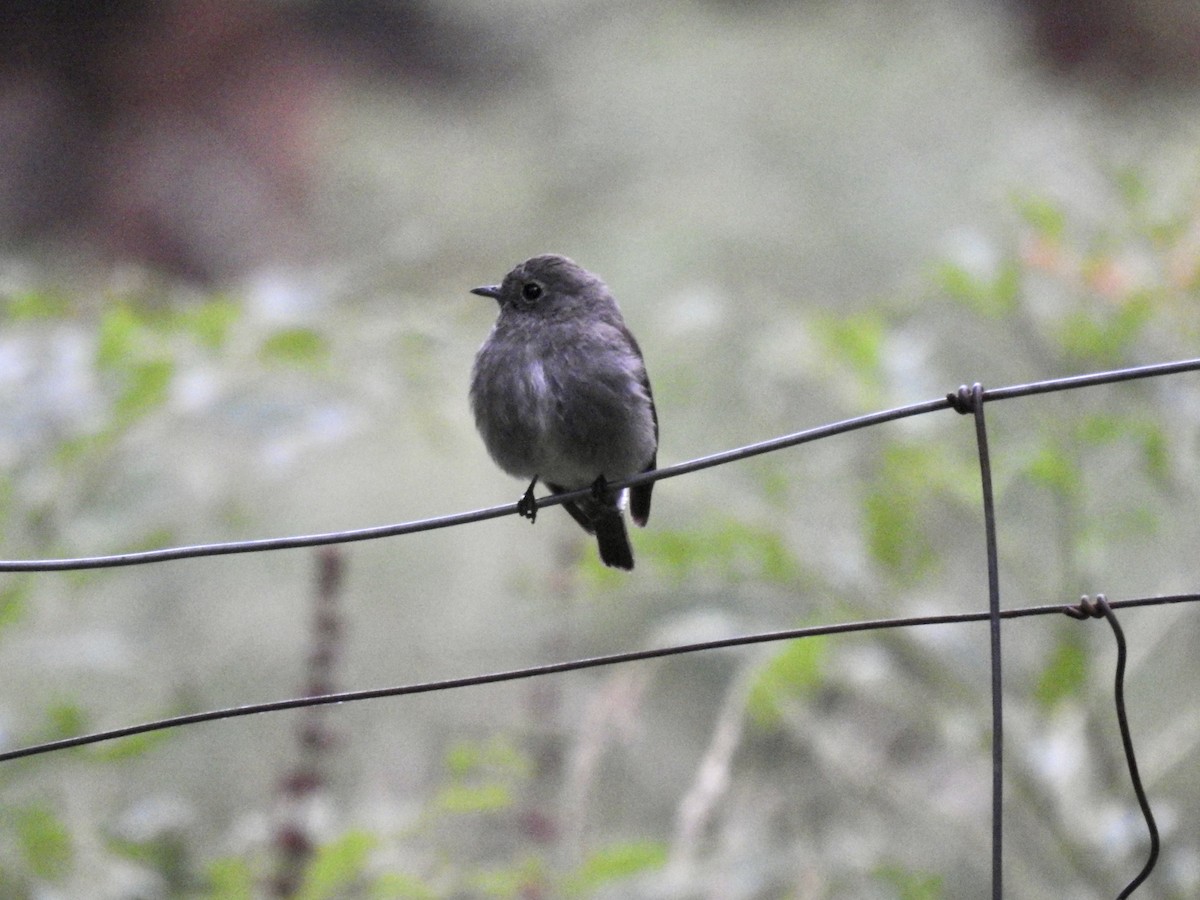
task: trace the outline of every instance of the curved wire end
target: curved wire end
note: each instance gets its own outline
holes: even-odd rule
[[[1126,643],[1122,629],[1104,594],[1098,594],[1093,602],[1084,594],[1078,604],[1064,608],[1064,613],[1076,619],[1103,618],[1107,620],[1112,630],[1117,646],[1117,658],[1114,691],[1116,712],[1131,783],[1146,824],[1150,839],[1150,851],[1146,862],[1141,870],[1118,895],[1117,900],[1125,900],[1143,883],[1155,866],[1160,851],[1160,840],[1156,823],[1140,777],[1130,730],[1124,697],[1124,681],[1127,653]]]

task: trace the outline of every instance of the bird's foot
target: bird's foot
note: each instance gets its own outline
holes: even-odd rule
[[[607,481],[602,473],[596,479],[591,486],[592,497],[596,502],[606,504],[610,502],[610,498]]]
[[[534,495],[534,487],[537,482],[536,476],[527,489],[527,490],[517,502],[517,512],[523,517],[528,519],[532,523],[536,522],[537,512],[536,499]]]

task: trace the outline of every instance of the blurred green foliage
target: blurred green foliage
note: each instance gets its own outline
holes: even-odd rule
[[[897,864],[885,864],[875,869],[875,876],[878,881],[891,887],[895,892],[894,897],[898,900],[941,900],[946,896],[943,886],[944,878],[936,874],[909,870]]]
[[[1043,708],[1052,709],[1065,700],[1078,695],[1087,684],[1090,673],[1090,663],[1086,649],[1081,642],[1079,632],[1075,629],[1063,633],[1051,653],[1034,689],[1034,698]]]
[[[139,423],[164,411],[179,371],[179,360],[198,353],[214,358],[222,355],[241,311],[236,303],[220,294],[176,307],[164,306],[153,296],[134,294],[113,298],[98,311],[89,310],[63,290],[18,290],[0,298],[4,324],[13,329],[52,329],[63,323],[89,322],[93,366],[107,409],[93,420],[100,426],[81,433],[53,431],[37,457],[51,462],[67,478],[104,468],[117,444]],[[0,806],[0,842],[13,838],[21,851],[20,860],[7,859],[0,875],[3,896],[21,897],[38,895],[38,883],[64,882],[75,864],[74,837],[58,811],[49,806]],[[109,852],[163,874],[167,884],[178,884],[177,875],[193,864],[176,837],[154,837],[142,842],[110,837],[102,842]],[[39,536],[37,547],[53,556],[60,540],[42,509],[23,506],[11,474],[0,483],[1,520],[20,536]],[[21,744],[75,737],[93,727],[87,707],[70,697],[62,697],[45,708],[40,725],[20,737]],[[73,754],[78,764],[100,767],[134,763],[173,739],[168,731],[136,736]],[[36,579],[8,574],[0,588],[0,629],[9,630],[26,619]],[[161,545],[171,531],[148,522],[143,540],[149,545]],[[217,872],[213,883],[224,883],[213,896],[238,896],[237,890]],[[78,589],[88,583],[87,575],[69,576],[65,583]],[[9,763],[12,779],[31,767]]]
[[[329,352],[326,338],[317,331],[307,328],[288,328],[276,332],[268,336],[262,343],[260,354],[265,361],[288,364],[303,367],[314,367],[326,362]]]
[[[27,603],[31,585],[31,579],[27,577],[10,576],[0,589],[0,633],[6,628],[20,621],[27,612]]]
[[[202,896],[207,900],[249,900],[256,896],[256,878],[247,860],[243,858],[220,858],[210,862],[205,869],[207,888]]]
[[[70,311],[71,305],[65,293],[55,291],[44,290],[24,290],[11,293],[4,298],[4,318],[10,321],[20,322],[28,320],[47,319],[51,320],[61,318]]]
[[[746,703],[747,711],[756,725],[763,727],[775,727],[783,721],[786,704],[805,700],[821,683],[825,664],[830,650],[828,636],[816,636],[788,642],[763,665],[750,686]]]
[[[614,842],[592,849],[575,866],[562,867],[547,847],[547,854],[522,851],[509,860],[482,859],[473,846],[485,832],[509,837],[503,844],[518,848],[523,828],[514,806],[525,803],[533,774],[528,760],[507,737],[498,736],[480,741],[458,741],[445,754],[445,784],[431,796],[421,817],[422,824],[410,837],[422,863],[401,871],[372,857],[381,847],[382,837],[362,830],[350,830],[317,847],[306,867],[296,897],[306,900],[323,900],[358,895],[383,900],[407,900],[451,896],[474,896],[517,899],[548,890],[548,896],[583,897],[665,864],[666,846],[652,841]],[[264,876],[246,859],[230,858],[211,863],[207,869],[205,900],[228,900],[257,895]]]
[[[1144,181],[1126,169],[1113,182],[1122,215],[1090,228],[1055,199],[1026,193],[1013,198],[1014,235],[988,243],[984,262],[948,258],[928,267],[921,302],[902,296],[844,316],[825,311],[804,314],[819,359],[851,388],[846,395],[874,407],[910,401],[898,388],[895,338],[906,330],[921,332],[923,317],[956,317],[963,330],[1010,334],[1044,375],[1144,362],[1153,352],[1187,351],[1197,332],[1200,264],[1186,237],[1195,223],[1183,212],[1152,213]],[[390,835],[349,827],[316,844],[298,896],[312,900],[328,897],[423,898],[446,896],[613,896],[623,881],[664,868],[672,846],[653,837],[591,838],[576,856],[562,852],[553,833],[533,841],[522,817],[545,789],[537,758],[520,736],[504,733],[484,740],[455,742],[444,754],[440,775],[419,800],[411,828]],[[97,313],[85,313],[72,298],[51,290],[25,290],[3,297],[3,316],[12,327],[46,328],[62,320],[93,316],[92,364],[106,405],[98,430],[55,436],[45,455],[66,471],[103,465],[123,435],[167,409],[187,359],[218,361],[237,351],[263,365],[323,370],[331,361],[331,339],[317,328],[292,327],[246,338],[251,348],[233,349],[241,315],[237,302],[219,295],[170,309],[138,297],[118,297]],[[978,521],[978,461],[971,443],[950,444],[937,432],[879,429],[856,459],[859,534],[865,567],[890,591],[888,606],[919,598],[948,567],[944,538],[960,523]],[[745,508],[704,509],[679,528],[654,527],[638,534],[639,576],[646,571],[658,589],[683,595],[697,587],[751,588],[790,598],[814,580],[856,584],[798,542],[783,514],[789,483],[776,474],[748,484]],[[1164,492],[1171,486],[1172,437],[1163,422],[1143,403],[1079,409],[1027,434],[1005,454],[996,486],[1000,497],[1025,489],[1052,500],[1043,529],[1062,536],[1066,567],[1073,574],[1084,570],[1091,532],[1083,514],[1095,461],[1111,451],[1126,451],[1135,464],[1122,474]],[[811,750],[814,743],[790,711],[819,709],[828,697],[849,693],[833,638],[811,638],[784,643],[751,673],[743,699],[748,725],[769,732],[781,756]],[[40,882],[60,883],[76,865],[78,837],[53,806],[13,802],[0,809],[0,838],[19,851],[0,866],[0,894],[36,896]],[[141,841],[111,838],[102,845],[110,852],[211,900],[259,896],[269,864],[261,850],[212,860],[197,860],[189,846],[157,837]],[[1090,646],[1073,623],[1051,637],[1032,681],[1032,700],[1046,717],[1082,695],[1094,675]],[[947,896],[947,874],[884,863],[869,873],[897,897],[926,900]],[[127,765],[169,744],[169,735],[146,735],[70,757],[70,765]],[[88,709],[68,697],[48,707],[27,741],[72,736],[91,727]],[[0,634],[27,616],[33,580],[14,576],[0,585]],[[929,655],[901,673],[936,699],[961,673]],[[38,533],[47,547],[61,539],[51,528],[25,528],[37,512],[21,507],[7,478],[0,496],[5,529]],[[601,594],[629,581],[586,554],[578,567],[587,588]],[[408,338],[413,372],[423,371],[439,347],[431,337]],[[1147,533],[1157,526],[1154,508],[1122,520]],[[147,522],[142,541],[151,546],[169,538],[170,529]],[[877,599],[858,597],[844,605],[852,615]],[[1020,572],[1027,561],[1019,555],[1003,563]],[[404,847],[404,864],[394,863],[396,845]]]
[[[660,867],[666,862],[668,847],[658,842],[643,841],[639,842],[612,844],[594,851],[584,863],[565,882],[563,895],[575,897],[587,897],[597,890],[617,882]]]
[[[801,574],[798,560],[779,530],[771,525],[752,523],[714,513],[687,530],[656,528],[638,535],[638,551],[667,577],[679,581],[701,577],[730,578],[769,584],[792,584]],[[589,557],[588,566],[592,577],[608,580],[621,577]]]
[[[993,277],[973,273],[960,264],[948,261],[939,262],[933,269],[933,280],[938,289],[947,296],[967,306],[974,312],[989,318],[1001,318],[1016,312],[1020,299],[1020,287],[1021,269],[1016,260],[1005,260]]]
[[[297,900],[333,900],[355,892],[355,886],[363,881],[370,852],[380,841],[375,835],[361,831],[349,831],[335,840],[320,846],[306,868],[302,887],[296,895]]]
[[[28,807],[11,811],[11,821],[25,861],[33,877],[53,882],[62,879],[67,873],[73,858],[73,841],[66,824],[61,821],[55,812],[42,807]]]

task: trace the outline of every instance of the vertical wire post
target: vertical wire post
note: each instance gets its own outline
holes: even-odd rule
[[[984,407],[984,392],[980,382],[969,387],[963,386],[947,397],[955,410],[962,414],[973,413],[980,470],[986,546],[989,604],[990,659],[992,719],[992,900],[1002,900],[1003,776],[1003,715],[1000,598],[994,500]]]

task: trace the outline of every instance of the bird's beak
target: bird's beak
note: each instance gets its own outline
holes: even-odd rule
[[[470,293],[498,300],[501,293],[501,285],[489,285],[487,286],[481,286],[470,290]]]

